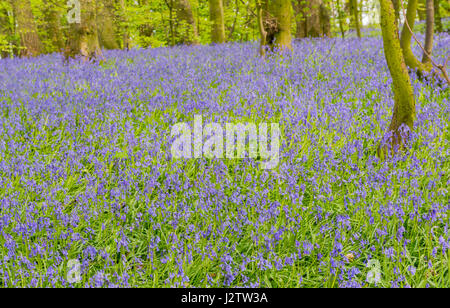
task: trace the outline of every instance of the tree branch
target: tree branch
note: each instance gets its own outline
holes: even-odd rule
[[[439,64],[436,63],[431,56],[425,49],[419,41],[410,26],[407,20],[407,18],[405,18],[405,23],[408,29],[411,33],[414,39],[423,51],[426,56],[431,60],[431,62],[435,67],[441,71],[442,75],[446,81],[449,86],[450,86],[450,79],[447,73],[446,69],[450,56],[448,56],[445,62],[445,65]],[[400,0],[400,2],[402,9],[404,15],[406,16],[406,12],[403,4],[403,0]]]

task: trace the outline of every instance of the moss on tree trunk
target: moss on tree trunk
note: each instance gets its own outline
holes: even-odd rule
[[[66,60],[80,55],[84,61],[85,61],[102,57],[102,53],[99,44],[97,27],[96,22],[96,0],[80,0],[81,8],[81,18],[80,23],[71,23],[69,26],[69,30],[66,48],[65,51],[65,56]]]
[[[212,23],[211,34],[211,38],[213,43],[225,43],[225,34],[224,15],[223,4],[222,0],[209,0],[210,15],[210,19]]]
[[[199,40],[196,25],[191,6],[189,0],[176,0],[175,7],[178,24],[177,26],[177,30],[179,34],[178,39],[179,43],[188,44],[198,44]]]
[[[407,68],[403,56],[399,40],[394,8],[391,0],[380,0],[380,21],[383,39],[385,56],[392,79],[392,87],[394,95],[394,108],[391,123],[388,129],[388,133],[392,133],[392,138],[388,144],[390,148],[386,145],[380,145],[378,152],[379,157],[383,157],[388,153],[393,151],[397,148],[401,148],[403,144],[405,136],[398,130],[402,125],[406,125],[412,131],[415,118],[415,102],[413,90]]]
[[[118,41],[120,41],[117,36],[116,31],[114,20],[115,20],[115,13],[114,0],[105,0],[101,1],[97,1],[97,17],[96,19],[97,23],[98,35],[100,46],[106,49],[118,49],[119,45]]]
[[[263,0],[260,5],[259,21],[261,38],[261,43],[262,51],[266,45],[273,51],[277,50],[281,51],[286,50],[292,50],[291,25],[291,4],[290,0]]]
[[[423,63],[429,72],[432,68],[431,57],[427,56],[432,54],[433,45],[434,27],[434,1],[432,0],[427,0],[426,5],[426,32],[425,43],[424,48],[426,52],[423,53],[422,63]]]
[[[409,0],[408,3],[406,15],[406,19],[410,27],[405,23],[402,30],[401,36],[401,40],[400,40],[404,58],[407,66],[417,71],[420,77],[425,72],[429,70],[424,64],[419,61],[413,53],[411,48],[411,44],[412,34],[409,28],[413,29],[415,22],[418,3],[418,0]]]

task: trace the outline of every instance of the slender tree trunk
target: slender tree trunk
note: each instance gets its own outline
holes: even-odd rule
[[[232,26],[230,31],[228,35],[229,40],[231,40],[233,36],[234,30],[235,32],[236,23],[238,19],[239,13],[239,9],[240,9],[238,0],[235,0],[235,14]]]
[[[69,30],[67,43],[65,51],[66,62],[69,58],[73,58],[80,54],[84,62],[93,59],[97,59],[102,57],[102,53],[100,47],[96,22],[96,0],[79,0],[81,6],[80,23],[76,22],[69,24]]]
[[[115,13],[114,0],[97,0],[97,11],[96,20],[98,32],[98,37],[100,46],[106,49],[118,49],[119,46],[115,29],[115,25],[114,21],[115,17]]]
[[[320,7],[320,14],[321,32],[321,36],[331,37],[332,36],[331,29],[331,13],[328,7],[323,3],[322,3]]]
[[[175,5],[174,0],[166,0],[166,3],[169,9],[169,26],[170,40],[169,44],[170,46],[174,46],[175,44],[175,35],[174,16],[174,7]]]
[[[434,0],[434,6],[435,18],[436,32],[443,32],[443,26],[441,18],[440,9],[440,0]]]
[[[224,16],[224,12],[222,0],[209,0],[210,15],[210,19],[212,23],[211,36],[213,43],[225,43],[225,33]]]
[[[426,52],[423,53],[422,63],[426,66],[428,71],[432,70],[432,65],[430,57],[428,55],[432,54],[433,45],[434,27],[434,5],[433,0],[427,0],[426,5],[426,35],[424,48]]]
[[[404,58],[407,66],[414,70],[417,70],[419,77],[423,75],[423,72],[428,71],[424,64],[419,61],[413,53],[411,48],[411,44],[412,34],[405,21],[405,23],[402,30],[400,43],[402,48]],[[406,19],[411,29],[414,29],[415,20],[416,16],[418,0],[409,0],[408,3],[406,15]]]
[[[273,52],[276,49],[280,51],[287,50],[292,50],[291,25],[291,4],[290,0],[265,0],[261,2],[261,11],[262,27],[264,31],[261,31],[261,19],[259,22],[262,46],[268,46]],[[265,35],[261,34],[265,33]]]
[[[392,120],[387,133],[392,133],[392,138],[389,143],[391,149],[385,145],[379,145],[378,154],[382,159],[388,153],[402,147],[405,136],[398,130],[402,125],[406,125],[412,131],[415,118],[415,102],[413,90],[407,68],[403,57],[398,35],[398,29],[396,25],[394,8],[391,0],[379,0],[380,4],[380,21],[383,39],[385,56],[392,79],[392,87],[394,94],[394,107]]]
[[[343,39],[345,38],[344,21],[342,12],[340,2],[341,1],[337,0],[336,3],[338,16],[339,24],[339,28]]]
[[[190,44],[198,44],[199,40],[196,25],[191,6],[189,0],[176,0],[175,8],[178,21],[181,25],[181,34],[179,38],[181,43]]]
[[[260,35],[260,47],[259,51],[261,56],[265,56],[265,48],[267,44],[267,32],[266,32],[264,27],[263,12],[263,7],[262,0],[256,0],[257,19],[258,27]]]
[[[361,32],[358,6],[358,1],[356,0],[351,0],[351,5],[354,22],[355,28],[357,33],[357,37],[360,38],[362,37]]]
[[[118,12],[117,12],[119,23],[119,28],[121,33],[122,39],[122,49],[130,50],[131,46],[131,42],[129,34],[128,19],[126,13],[126,9],[127,9],[126,5],[125,0],[118,0],[117,4],[118,8]],[[150,37],[153,31],[153,28],[150,27],[150,36],[149,34]]]
[[[19,51],[19,55],[24,57],[35,56],[39,55],[41,52],[41,42],[39,38],[33,14],[31,9],[31,5],[30,0],[13,0],[11,1],[16,21],[18,33],[20,37],[21,43],[21,50]]]

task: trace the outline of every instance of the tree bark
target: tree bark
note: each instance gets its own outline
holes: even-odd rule
[[[16,21],[17,27],[17,31],[20,37],[21,44],[21,48],[18,54],[23,57],[38,56],[41,52],[42,45],[39,38],[36,25],[33,14],[31,9],[31,5],[30,0],[13,0],[11,1]]]
[[[411,47],[411,43],[412,35],[411,31],[405,21],[405,23],[402,30],[400,43],[403,53],[404,58],[407,66],[414,70],[418,70],[417,71],[420,78],[424,72],[428,71],[424,64],[419,61],[413,53]],[[406,19],[411,29],[414,29],[415,20],[416,16],[418,0],[409,0],[408,3],[406,15]]]
[[[398,29],[398,23],[400,19],[400,3],[399,1],[401,0],[390,0],[392,1],[395,13],[397,27]]]
[[[66,62],[69,58],[73,58],[80,54],[84,62],[85,61],[101,58],[102,54],[100,47],[96,22],[96,0],[79,0],[81,5],[81,18],[80,23],[76,22],[69,24],[68,38],[65,53]]]
[[[211,36],[213,43],[225,43],[225,35],[224,14],[224,10],[222,0],[209,0],[210,15],[210,19],[212,23]]]
[[[273,51],[277,50],[279,51],[292,50],[291,25],[291,4],[290,0],[262,0],[260,8],[259,25],[261,37],[261,47],[268,46]]]
[[[175,7],[178,22],[181,23],[181,33],[178,38],[180,43],[189,44],[198,44],[199,40],[196,25],[191,6],[188,0],[176,0]],[[180,28],[180,23],[177,27]]]
[[[432,54],[433,45],[434,27],[434,5],[433,0],[427,0],[426,5],[426,32],[425,43],[424,48],[426,52],[423,53],[422,63],[426,66],[428,71],[432,70],[432,65],[430,57],[428,55]]]
[[[106,49],[119,49],[118,38],[115,29],[116,29],[114,19],[115,21],[115,5],[114,0],[97,0],[97,13],[96,20],[98,32],[98,37],[100,46]]]
[[[392,79],[392,87],[394,94],[394,107],[392,120],[388,130],[392,137],[388,145],[380,145],[378,149],[378,155],[382,158],[389,153],[393,153],[396,149],[400,149],[404,143],[404,139],[407,135],[401,133],[399,129],[402,125],[406,125],[411,130],[413,129],[415,114],[415,103],[414,94],[407,68],[403,57],[398,35],[398,29],[395,20],[395,12],[391,0],[379,0],[380,4],[380,21],[383,39],[385,56]]]

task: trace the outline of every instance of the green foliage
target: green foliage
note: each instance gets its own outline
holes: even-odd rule
[[[117,41],[123,42],[123,37],[126,33],[131,41],[131,46],[139,48],[157,47],[174,45],[184,43],[183,36],[187,34],[192,37],[192,31],[185,22],[177,20],[176,7],[176,0],[123,0],[124,8],[120,7],[120,0],[113,0],[115,7],[115,17],[114,22],[117,34]],[[256,22],[255,0],[224,0],[225,33],[227,41],[241,42],[259,40],[259,34]],[[62,42],[65,42],[68,28],[66,17],[67,8],[65,0],[30,0],[35,21],[37,25],[39,37],[45,53],[55,52],[59,50],[55,44],[54,30],[49,24],[49,11],[57,10],[59,27]],[[0,53],[3,57],[7,55],[17,54],[20,47],[20,41],[15,28],[14,13],[10,4],[9,0],[0,0]],[[348,0],[322,0],[331,15],[331,30],[334,36],[341,36],[341,30],[346,32],[352,28]],[[209,44],[211,40],[211,26],[208,0],[189,0],[200,44]],[[366,27],[378,28],[378,12],[377,1],[371,0],[359,0],[359,4],[362,9],[363,16],[362,21]],[[449,28],[447,19],[450,15],[450,5],[448,1],[440,1],[440,11],[445,31]],[[292,35],[295,36],[296,30],[296,22],[301,16],[295,14],[295,8],[293,8]],[[292,5],[296,5],[303,0],[293,0]],[[107,0],[96,0],[100,2]],[[123,43],[119,44],[124,47]]]

